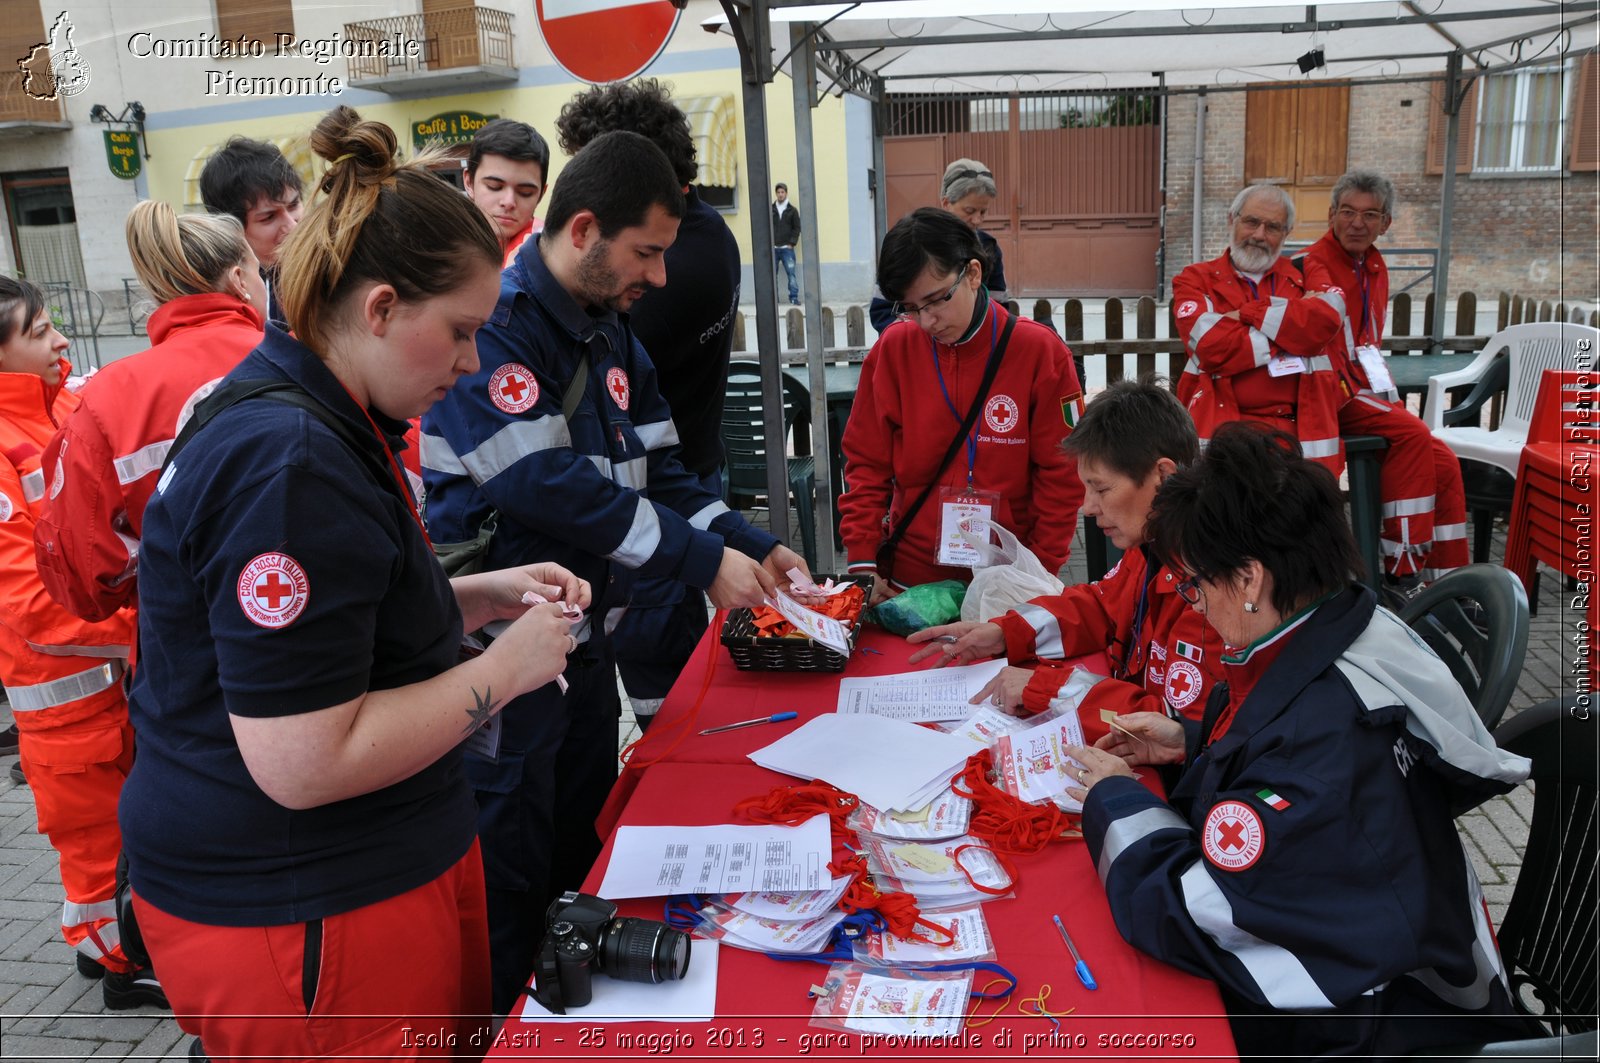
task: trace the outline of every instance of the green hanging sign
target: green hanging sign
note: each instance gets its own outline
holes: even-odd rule
[[[108,166],[113,175],[122,179],[132,180],[141,173],[142,163],[138,147],[138,134],[131,130],[107,130],[103,132]]]
[[[439,114],[412,123],[411,127],[414,149],[420,151],[430,144],[445,146],[470,143],[478,130],[499,116],[482,114],[477,112],[458,110]]]

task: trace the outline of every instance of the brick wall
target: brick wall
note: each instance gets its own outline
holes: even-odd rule
[[[1545,300],[1592,304],[1600,300],[1600,266],[1595,249],[1600,228],[1600,173],[1577,173],[1559,177],[1519,178],[1458,175],[1455,185],[1450,298],[1470,289],[1491,305],[1501,290]],[[1442,177],[1425,173],[1429,99],[1427,84],[1352,86],[1348,135],[1348,165],[1378,170],[1395,180],[1399,201],[1395,222],[1379,247],[1437,247]],[[1226,245],[1226,209],[1243,182],[1244,93],[1234,92],[1207,96],[1203,220],[1204,257],[1214,257]],[[1167,278],[1191,261],[1192,189],[1195,109],[1193,96],[1177,96],[1169,104],[1167,138]]]

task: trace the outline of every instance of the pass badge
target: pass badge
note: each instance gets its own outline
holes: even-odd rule
[[[1372,391],[1380,395],[1394,392],[1394,383],[1381,350],[1374,345],[1359,345],[1356,349],[1357,358],[1366,375]]]
[[[1272,356],[1267,363],[1269,375],[1275,378],[1304,373],[1307,367],[1304,359],[1298,356]]]
[[[989,523],[1000,500],[999,493],[971,488],[955,488],[943,485],[940,489],[940,530],[936,554],[938,564],[953,566],[976,567],[985,563],[985,557],[968,541],[967,534],[980,542],[987,542],[989,535]]]

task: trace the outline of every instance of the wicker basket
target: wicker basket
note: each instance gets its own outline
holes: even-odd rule
[[[758,636],[751,609],[737,608],[729,612],[721,633],[721,642],[728,650],[737,668],[741,670],[839,672],[843,670],[848,658],[815,642],[810,638]],[[870,575],[864,577],[834,576],[835,583],[855,583],[870,591],[871,579]],[[850,630],[849,642],[852,651],[862,623],[859,615]],[[817,574],[813,577],[819,582],[829,577],[824,574]]]

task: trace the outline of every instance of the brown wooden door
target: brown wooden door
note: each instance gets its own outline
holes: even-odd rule
[[[475,8],[465,0],[423,0],[422,5],[426,38],[425,53],[431,70],[476,65],[481,62]]]
[[[1327,229],[1328,196],[1347,164],[1349,91],[1348,85],[1269,87],[1250,90],[1247,95],[1245,162],[1246,184],[1271,183],[1283,186],[1296,202],[1297,224],[1290,240],[1315,240]]]

